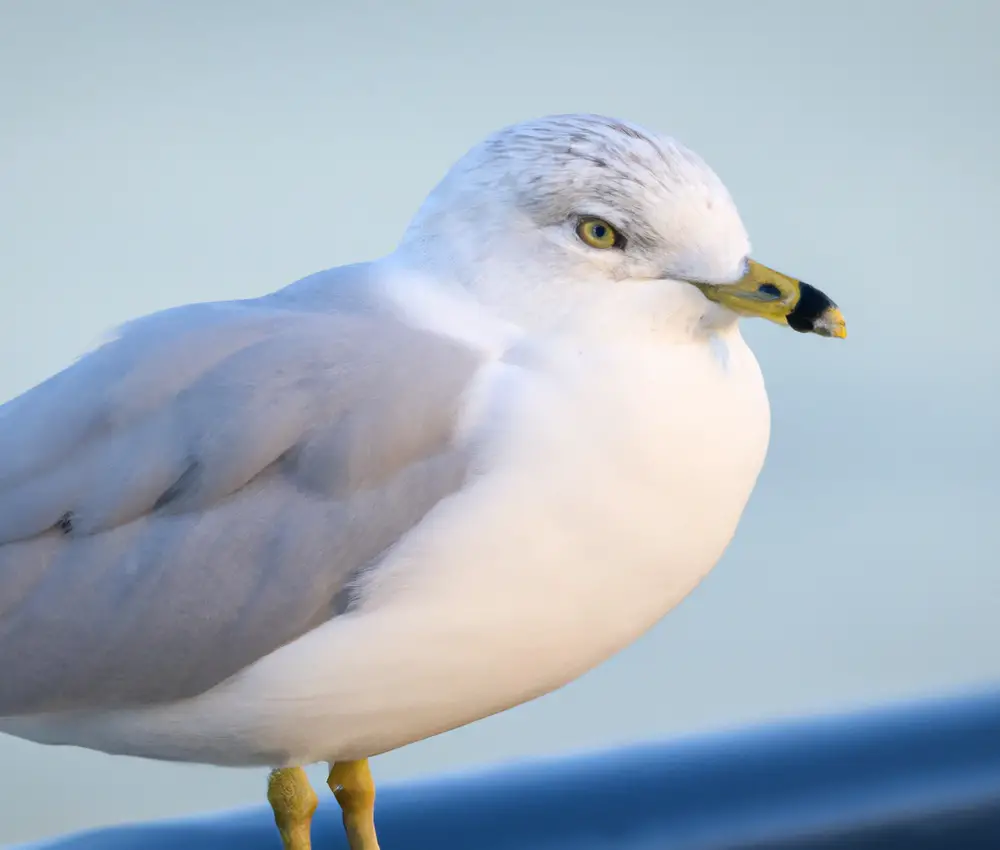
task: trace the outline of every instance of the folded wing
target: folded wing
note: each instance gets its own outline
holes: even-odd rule
[[[197,694],[340,612],[348,602],[350,581],[439,502],[463,484],[467,458],[451,437],[463,392],[480,364],[477,355],[455,342],[409,326],[382,308],[298,310],[292,301],[192,305],[135,322],[113,341],[0,410],[0,716],[165,701]]]

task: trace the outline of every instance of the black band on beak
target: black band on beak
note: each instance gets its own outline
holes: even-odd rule
[[[814,331],[818,319],[827,309],[836,308],[836,304],[827,296],[819,290],[805,282],[800,282],[800,297],[794,309],[787,315],[787,324],[796,331],[805,333]]]

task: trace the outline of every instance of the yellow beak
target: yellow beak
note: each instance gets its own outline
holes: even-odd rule
[[[842,339],[847,337],[846,323],[840,310],[831,299],[815,287],[762,265],[753,260],[748,260],[747,271],[741,279],[733,283],[722,285],[691,281],[707,298],[728,308],[741,315],[761,317],[776,323],[790,326],[796,331],[813,333]]]

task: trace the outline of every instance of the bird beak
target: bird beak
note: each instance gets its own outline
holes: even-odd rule
[[[829,337],[842,338],[847,337],[846,324],[842,313],[831,299],[815,287],[762,265],[753,260],[747,260],[747,272],[737,282],[722,285],[691,281],[709,300],[724,306],[741,315],[762,317],[778,324],[786,325],[799,332],[809,332]]]

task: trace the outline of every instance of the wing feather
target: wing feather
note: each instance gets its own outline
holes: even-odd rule
[[[184,307],[128,326],[123,335],[0,410],[0,671],[0,716],[175,699],[202,691],[338,613],[350,580],[461,484],[466,468],[463,450],[452,443],[453,425],[465,389],[479,367],[479,357],[458,343],[409,326],[385,309],[313,310],[266,298],[259,302]]]

